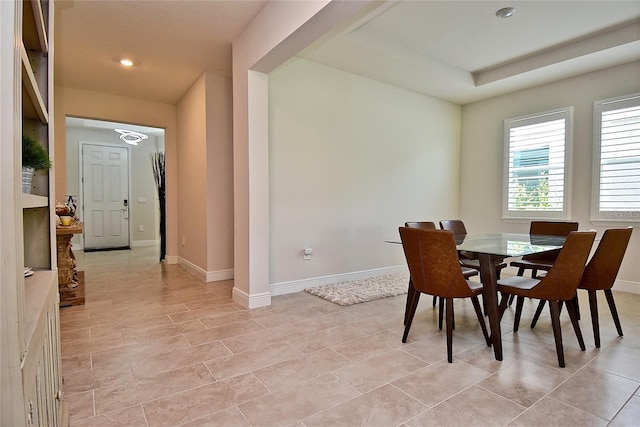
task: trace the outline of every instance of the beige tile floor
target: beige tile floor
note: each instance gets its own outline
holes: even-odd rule
[[[559,369],[547,311],[533,331],[527,326],[536,302],[526,301],[520,333],[512,333],[513,308],[503,318],[504,362],[494,361],[492,350],[485,345],[469,301],[457,302],[453,364],[446,363],[445,335],[437,329],[437,314],[429,298],[422,298],[407,344],[401,343],[404,296],[344,308],[303,292],[273,298],[271,307],[247,311],[231,301],[232,282],[204,283],[175,265],[158,264],[154,247],[128,251],[77,253],[79,268],[86,271],[86,305],[61,309],[62,365],[65,394],[73,426],[471,426],[637,426],[640,420],[640,295],[615,293],[626,336],[618,338],[605,303],[600,301],[602,349],[594,348],[587,303],[581,294],[582,326],[588,350],[580,352],[567,318],[562,316],[567,368]]]

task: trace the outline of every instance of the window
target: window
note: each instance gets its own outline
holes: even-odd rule
[[[592,220],[617,221],[640,221],[640,94],[636,94],[619,98],[594,102],[594,154],[592,212]]]
[[[572,107],[529,116],[505,120],[505,136],[504,184],[503,199],[503,218],[534,218],[565,219],[569,217],[569,172],[568,163],[570,146]]]

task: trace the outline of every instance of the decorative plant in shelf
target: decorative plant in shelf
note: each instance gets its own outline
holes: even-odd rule
[[[48,154],[45,148],[34,139],[23,134],[22,145],[22,188],[24,193],[30,193],[34,170],[48,170],[51,166],[51,162]]]

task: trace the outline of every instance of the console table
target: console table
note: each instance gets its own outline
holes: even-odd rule
[[[57,249],[58,282],[60,297],[60,306],[82,305],[85,301],[84,294],[84,272],[76,270],[76,259],[72,251],[71,237],[75,234],[81,234],[83,231],[83,223],[72,223],[72,225],[66,226],[59,225],[56,227]]]

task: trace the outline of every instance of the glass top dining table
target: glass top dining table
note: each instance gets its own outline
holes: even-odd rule
[[[473,252],[479,255],[481,253],[503,257],[517,257],[561,249],[567,237],[508,233],[477,233],[478,234],[455,235],[456,246],[459,251]]]
[[[480,279],[483,285],[483,298],[486,306],[491,332],[491,340],[496,360],[503,360],[500,322],[499,315],[497,293],[497,274],[494,263],[505,258],[516,257],[560,250],[563,246],[567,237],[508,233],[472,233],[464,235],[455,235],[457,250],[477,255],[480,267]],[[387,243],[402,243],[398,240],[388,240]]]

